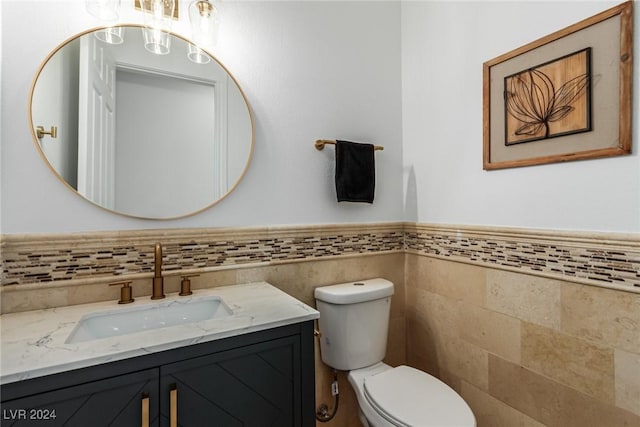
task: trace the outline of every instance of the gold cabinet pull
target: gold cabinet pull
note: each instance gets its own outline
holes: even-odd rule
[[[149,427],[150,423],[149,400],[149,394],[145,392],[142,395],[141,411],[142,415],[141,422],[141,427]]]
[[[170,385],[170,427],[178,427],[177,416],[177,405],[178,393],[176,383]]]

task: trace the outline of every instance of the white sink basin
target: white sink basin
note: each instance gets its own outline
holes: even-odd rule
[[[205,298],[169,301],[137,307],[129,307],[118,310],[94,313],[83,316],[64,343],[70,344],[144,331],[219,318],[227,317],[233,314],[232,310],[227,306],[221,298],[213,296]]]

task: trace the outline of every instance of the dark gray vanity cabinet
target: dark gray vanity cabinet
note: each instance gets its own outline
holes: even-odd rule
[[[169,427],[223,427],[244,426],[315,427],[315,403],[313,333],[313,321],[301,323],[166,351],[149,355],[2,386],[2,426],[54,426],[85,427],[112,426],[119,427],[138,426]],[[42,420],[46,410],[55,412],[55,419]],[[29,418],[29,410],[41,419]],[[21,409],[26,411],[26,418],[20,419]],[[146,407],[150,413],[147,417],[144,412]]]
[[[2,402],[2,426],[108,426],[142,426],[142,419],[146,416],[149,426],[158,426],[159,422],[158,414],[159,406],[158,369],[150,369],[106,379],[36,394],[27,397]],[[143,406],[147,408],[143,416]]]
[[[161,426],[170,427],[171,412],[176,410],[181,426],[297,426],[302,425],[301,413],[297,413],[293,408],[301,406],[302,391],[294,380],[301,375],[294,361],[299,359],[299,346],[294,337],[288,337],[209,356],[205,356],[161,367],[160,387],[162,391],[161,396]]]

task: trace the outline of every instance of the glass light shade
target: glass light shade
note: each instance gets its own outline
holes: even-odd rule
[[[160,29],[154,28],[142,28],[143,37],[144,45],[145,49],[150,52],[159,55],[164,55],[170,53],[171,37],[169,33]]]
[[[192,31],[192,38],[198,45],[213,45],[217,42],[218,24],[218,12],[214,5],[207,0],[194,0],[189,7],[189,14]]]
[[[188,44],[188,52],[187,56],[189,60],[195,63],[200,64],[208,64],[211,60],[210,56],[205,52],[203,50],[192,44]]]
[[[122,0],[86,0],[85,4],[87,12],[99,19],[106,21],[114,21],[118,19],[119,15],[118,13],[121,1]]]
[[[120,26],[110,27],[94,32],[95,37],[103,42],[114,45],[123,43],[124,39],[124,27]]]
[[[142,29],[145,49],[152,53],[161,55],[170,53],[170,42],[171,38],[168,32],[171,28],[172,18],[175,7],[175,0],[140,0],[143,12],[145,28]]]

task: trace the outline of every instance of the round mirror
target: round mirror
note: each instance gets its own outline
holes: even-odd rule
[[[182,37],[171,34],[170,53],[160,55],[146,51],[141,26],[126,26],[85,32],[61,44],[46,58],[35,77],[31,92],[30,119],[36,144],[52,171],[72,189],[91,202],[106,209],[129,216],[152,219],[170,219],[194,214],[211,206],[231,192],[242,178],[250,161],[253,148],[253,124],[250,109],[243,93],[232,76],[217,60]]]

